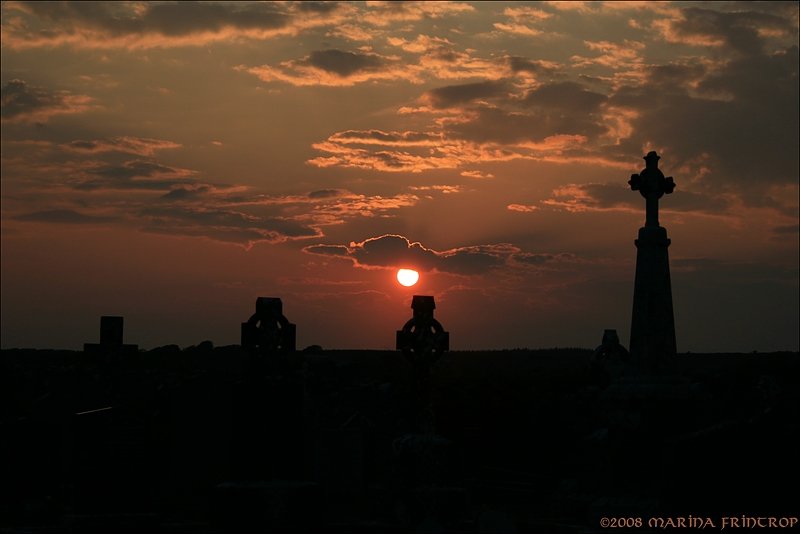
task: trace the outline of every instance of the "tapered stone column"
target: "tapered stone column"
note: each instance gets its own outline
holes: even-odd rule
[[[673,193],[675,185],[672,177],[666,178],[658,168],[659,155],[650,151],[645,157],[646,167],[640,174],[633,174],[629,183],[632,190],[638,190],[646,200],[646,222],[644,227],[640,228],[636,242],[637,256],[630,343],[629,350],[634,359],[649,369],[654,371],[671,366],[676,354],[676,342],[668,252],[671,241],[667,236],[667,230],[658,224],[658,200],[665,194]]]

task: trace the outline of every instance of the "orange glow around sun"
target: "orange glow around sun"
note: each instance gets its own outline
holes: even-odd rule
[[[410,269],[399,269],[397,272],[397,279],[400,284],[404,286],[408,287],[412,286],[416,284],[419,278],[419,274],[417,271]]]

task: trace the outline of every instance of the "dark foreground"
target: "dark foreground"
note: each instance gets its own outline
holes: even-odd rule
[[[669,376],[644,377],[618,366],[590,367],[591,350],[447,352],[434,369],[431,384],[436,433],[420,432],[410,368],[399,353],[384,351],[322,351],[275,359],[254,358],[234,347],[201,346],[183,350],[169,347],[118,357],[63,351],[3,351],[0,366],[2,409],[0,416],[0,532],[195,533],[264,532],[376,533],[381,532],[603,532],[605,526],[651,532],[683,524],[717,531],[763,517],[763,525],[779,528],[800,513],[800,358],[797,353],[718,355],[682,354]]]

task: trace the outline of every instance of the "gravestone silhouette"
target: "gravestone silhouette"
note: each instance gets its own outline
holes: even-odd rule
[[[100,337],[100,343],[84,343],[84,352],[89,353],[97,354],[101,353],[119,355],[120,354],[135,354],[138,350],[138,345],[132,344],[123,344],[124,318],[120,316],[101,316]]]
[[[610,359],[619,359],[625,361],[629,358],[629,352],[620,344],[618,335],[616,329],[605,329],[602,339],[601,345],[596,348],[593,355],[593,359],[600,361],[606,361]]]
[[[612,380],[616,379],[628,369],[631,357],[628,350],[620,344],[619,337],[615,329],[605,329],[602,339],[601,345],[596,348],[590,359],[590,370],[593,376],[604,381]]]
[[[449,350],[449,333],[445,331],[440,323],[433,316],[435,305],[434,296],[427,296],[415,295],[412,300],[413,317],[407,321],[401,330],[397,331],[396,342],[396,350],[401,350],[406,357],[415,361],[425,361],[432,363],[438,359],[444,351]]]
[[[241,324],[241,344],[244,349],[257,350],[261,354],[291,353],[296,350],[296,325],[289,322],[282,312],[282,302],[280,298],[270,297],[258,297],[256,301],[256,312],[250,317],[248,321]]]
[[[396,347],[412,365],[412,372],[415,388],[415,392],[419,430],[424,433],[434,433],[434,416],[431,403],[430,380],[431,367],[441,356],[443,352],[449,350],[449,333],[444,330],[440,322],[433,317],[435,306],[434,296],[413,295],[412,301],[413,317],[406,322],[402,329],[396,332]]]
[[[430,368],[450,347],[450,333],[445,331],[440,322],[433,318],[433,310],[437,308],[432,296],[415,295],[411,300],[411,307],[414,311],[414,316],[406,322],[402,329],[397,331],[397,350],[403,351],[403,355],[412,365],[418,400],[421,404],[422,410],[430,410]]]
[[[431,368],[449,348],[449,334],[434,317],[435,301],[433,296],[414,295],[412,299],[413,316],[396,334],[396,347],[411,364],[415,390],[414,406],[417,419],[417,432],[404,434],[392,442],[395,466],[400,477],[398,484],[407,490],[404,503],[406,513],[397,515],[403,525],[415,531],[447,531],[464,517],[466,490],[446,483],[446,473],[452,462],[451,441],[436,433],[431,391]]]
[[[420,431],[424,433],[432,433],[434,426],[434,417],[431,404],[430,391],[430,373],[431,367],[441,356],[443,352],[449,350],[449,333],[444,330],[440,322],[433,317],[435,306],[434,296],[413,295],[412,302],[413,316],[396,334],[396,347],[412,365],[412,371],[414,382]]]
[[[646,168],[639,174],[633,174],[628,182],[632,190],[639,191],[646,201],[646,225],[639,230],[636,242],[637,254],[631,329],[629,349],[634,359],[650,371],[656,371],[672,365],[676,354],[676,341],[668,253],[668,248],[671,242],[668,238],[666,229],[659,225],[658,214],[658,201],[663,195],[672,193],[675,187],[673,177],[666,177],[658,167],[659,156],[654,150],[645,155]]]
[[[216,485],[211,496],[213,505],[212,525],[221,531],[252,532],[294,532],[315,531],[315,523],[321,520],[319,513],[308,513],[320,509],[318,484],[303,479],[304,437],[304,398],[303,361],[292,357],[283,357],[296,352],[296,326],[284,316],[281,299],[274,297],[257,297],[255,313],[245,322],[241,323],[241,348],[248,352],[243,379],[236,382],[230,393],[230,478]]]

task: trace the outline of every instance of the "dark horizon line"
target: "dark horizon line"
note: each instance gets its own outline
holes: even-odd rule
[[[506,352],[556,352],[577,351],[594,352],[596,348],[572,346],[557,346],[553,347],[530,348],[526,347],[499,348],[457,349],[448,350],[449,353]],[[733,352],[729,351],[710,352],[702,351],[688,351],[678,352],[676,356],[719,355],[748,355],[795,354],[800,355],[800,349],[779,349],[767,351],[754,350]],[[341,352],[383,352],[396,353],[401,351],[396,349],[384,348],[324,348],[317,346],[311,345],[303,349],[297,350],[292,354],[312,354]],[[85,353],[84,349],[52,348],[10,347],[12,348],[0,348],[0,352],[13,351],[61,352]],[[147,349],[139,347],[134,354],[146,353],[162,349],[171,349],[175,346],[181,353],[191,349],[204,350],[200,346],[203,342],[182,347],[176,344],[167,344]],[[213,345],[209,350],[237,350],[248,351],[237,344]],[[115,352],[113,348],[107,351],[100,350],[100,352]]]

